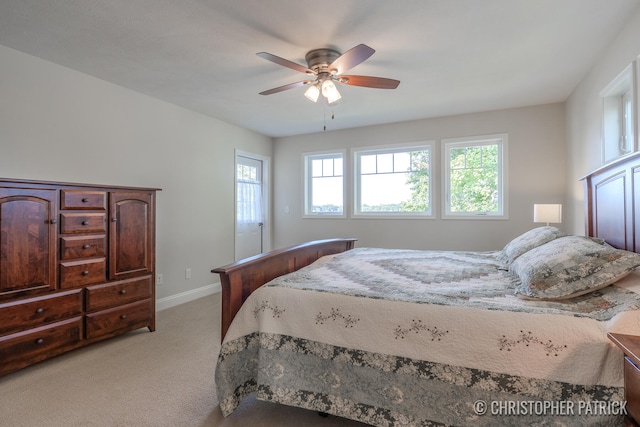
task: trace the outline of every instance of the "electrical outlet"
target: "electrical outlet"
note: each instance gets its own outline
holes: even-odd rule
[[[161,274],[157,274],[156,283],[158,285],[162,285],[163,283],[163,275]]]
[[[191,279],[191,269],[189,268],[188,267],[185,271],[185,278],[187,279]]]

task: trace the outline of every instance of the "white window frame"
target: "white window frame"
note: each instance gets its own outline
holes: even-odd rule
[[[347,200],[347,157],[345,149],[332,150],[302,153],[303,159],[304,182],[303,189],[303,218],[346,218],[348,209]],[[335,158],[339,156],[342,158],[342,183],[343,201],[342,199],[343,208],[342,213],[333,213],[329,212],[317,213],[312,212],[312,201],[313,197],[312,190],[312,184],[313,180],[312,173],[312,161],[319,159]]]
[[[489,135],[442,139],[442,169],[444,178],[442,185],[442,215],[443,219],[464,219],[485,220],[508,219],[508,139],[508,133],[502,133]],[[450,211],[450,176],[449,161],[451,149],[455,148],[486,145],[493,145],[498,143],[498,180],[499,202],[498,212],[456,213]]]
[[[601,91],[602,105],[602,163],[604,164],[637,150],[637,136],[638,130],[636,120],[638,116],[637,108],[635,71],[637,67],[635,62],[629,65]]]
[[[415,219],[435,219],[434,198],[433,196],[436,183],[436,173],[434,168],[435,146],[435,141],[424,141],[398,144],[356,148],[352,149],[353,167],[353,218]],[[360,208],[361,204],[361,196],[360,191],[361,183],[360,158],[364,155],[378,154],[401,153],[411,151],[429,150],[429,176],[430,180],[429,189],[429,212],[362,212]]]

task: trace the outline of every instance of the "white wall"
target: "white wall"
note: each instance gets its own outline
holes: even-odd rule
[[[569,231],[575,234],[585,234],[585,212],[583,183],[578,179],[602,165],[602,106],[601,91],[631,63],[640,55],[640,7],[629,19],[613,42],[600,56],[596,63],[574,91],[566,103],[567,131],[567,188],[566,213],[572,227]]]
[[[177,296],[188,298],[218,282],[218,278],[210,273],[210,269],[234,261],[234,148],[270,157],[272,150],[271,138],[219,121],[31,56],[0,46],[0,177],[161,188],[157,198],[157,271],[164,275],[164,284],[157,287],[157,297],[167,305]],[[192,268],[192,279],[185,279],[185,268]]]
[[[565,128],[564,103],[431,119],[275,139],[274,144],[274,185],[277,190],[274,195],[274,247],[282,247],[308,240],[331,237],[355,237],[359,239],[357,246],[379,246],[423,249],[464,250],[487,250],[500,249],[513,237],[540,224],[533,224],[533,203],[561,203],[565,193]],[[445,220],[439,219],[411,220],[335,219],[302,218],[303,201],[302,174],[302,153],[331,149],[389,144],[498,133],[509,133],[509,220]],[[440,209],[440,187],[436,186],[436,210]],[[440,153],[436,152],[435,159],[440,159]],[[284,213],[287,205],[291,213]]]

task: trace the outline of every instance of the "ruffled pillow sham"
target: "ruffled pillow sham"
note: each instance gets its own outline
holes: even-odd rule
[[[589,293],[603,288],[615,282],[624,277],[640,265],[640,254],[616,249],[599,241],[587,237],[577,236],[565,236],[553,240],[521,255],[510,265],[509,270],[519,278],[521,283],[516,287],[515,292],[517,296],[524,299],[547,300],[565,300]]]
[[[518,257],[527,252],[548,242],[561,237],[566,236],[567,235],[554,226],[544,226],[535,228],[524,233],[509,242],[498,255],[498,259],[503,262],[510,264],[515,261]]]

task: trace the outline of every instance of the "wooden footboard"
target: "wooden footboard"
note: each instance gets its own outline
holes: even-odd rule
[[[212,270],[213,273],[219,274],[222,288],[222,313],[221,340],[223,340],[232,321],[239,309],[250,294],[264,284],[279,276],[295,271],[312,263],[322,256],[334,254],[353,249],[356,238],[337,238],[309,242],[283,249],[276,250],[255,256]]]

